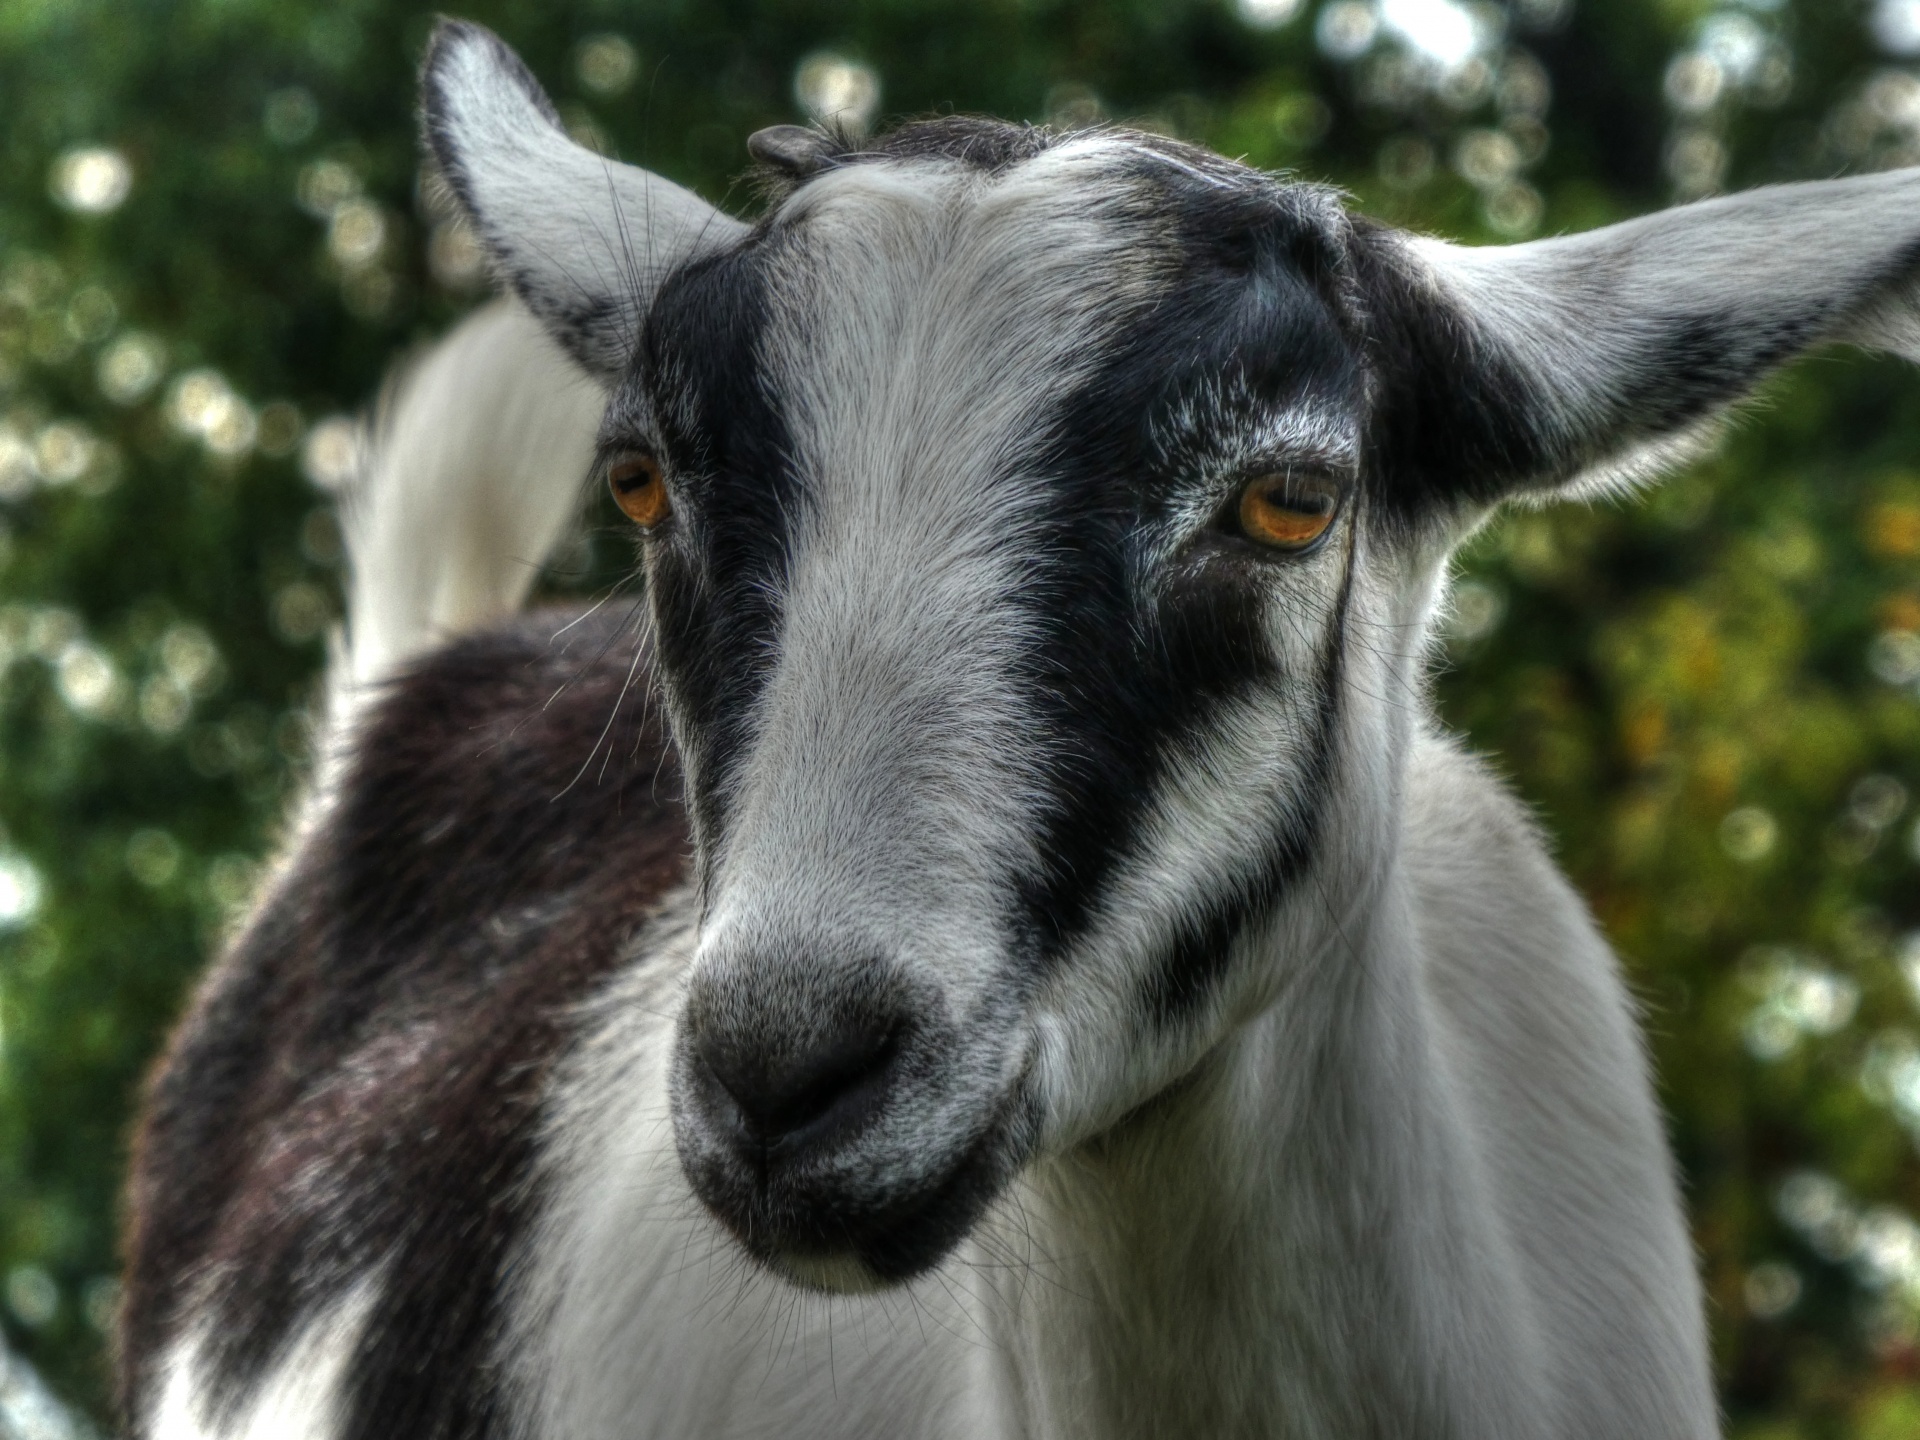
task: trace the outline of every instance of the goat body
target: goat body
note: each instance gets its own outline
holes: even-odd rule
[[[1182,1086],[1068,1154],[1036,1163],[952,1260],[900,1293],[816,1299],[744,1266],[694,1201],[664,1127],[671,1020],[694,940],[677,772],[633,678],[630,627],[604,613],[572,624],[541,614],[435,651],[364,720],[338,796],[210,982],[157,1083],[141,1158],[127,1353],[153,1357],[151,1433],[266,1436],[521,1433],[545,1436],[1379,1434],[1690,1434],[1709,1426],[1691,1268],[1627,1006],[1609,955],[1518,809],[1476,763],[1436,736],[1415,745],[1399,861],[1312,978],[1242,1027]],[[596,783],[591,770],[596,737],[616,757]],[[1694,1430],[1665,1406],[1692,1398]]]
[[[755,137],[776,197],[751,230],[667,183],[571,146],[531,78],[486,31],[448,23],[428,55],[426,118],[435,154],[518,299],[483,310],[400,385],[348,519],[356,576],[331,749],[293,843],[157,1072],[133,1178],[122,1392],[133,1433],[153,1437],[1225,1437],[1705,1437],[1717,1434],[1695,1266],[1634,1020],[1613,957],[1517,803],[1428,716],[1421,665],[1451,549],[1507,495],[1577,493],[1641,477],[1782,359],[1824,339],[1905,344],[1920,214],[1914,173],[1758,192],[1560,241],[1468,252],[1355,221],[1331,197],[1154,137],[930,121],[858,149],[790,128]],[[601,468],[646,492],[640,606],[508,617],[574,509],[596,414]]]

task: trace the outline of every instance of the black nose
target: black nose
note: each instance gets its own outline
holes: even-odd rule
[[[756,1045],[722,1034],[706,1033],[695,1036],[695,1055],[734,1108],[746,1141],[784,1159],[801,1150],[830,1145],[860,1129],[885,1098],[894,1061],[900,1049],[900,1025],[849,1016],[797,1046]]]

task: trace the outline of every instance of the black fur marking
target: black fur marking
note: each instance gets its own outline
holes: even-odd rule
[[[1317,669],[1316,702],[1299,791],[1305,808],[1278,826],[1255,867],[1186,920],[1161,962],[1149,973],[1142,994],[1142,1009],[1159,1027],[1171,1027],[1196,1014],[1226,972],[1236,939],[1251,925],[1271,914],[1313,861],[1321,819],[1321,802],[1333,783],[1332,749],[1339,721],[1353,575],[1350,558]]]
[[[646,674],[629,683],[634,639],[618,619],[591,617],[568,632],[568,652],[549,643],[560,622],[545,614],[441,650],[396,684],[370,717],[335,812],[303,844],[240,940],[212,974],[153,1082],[131,1182],[128,1287],[121,1328],[123,1402],[137,1437],[160,1382],[157,1366],[184,1326],[203,1316],[219,1405],[240,1408],[302,1324],[368,1274],[380,1275],[380,1297],[349,1368],[344,1438],[471,1440],[498,1435],[502,1407],[491,1355],[507,1259],[538,1199],[530,1175],[545,1077],[570,1040],[575,1008],[622,960],[656,904],[684,876],[686,840],[675,767],[645,710]]]
[[[679,507],[667,533],[650,543],[649,588],[662,670],[671,678],[682,712],[699,720],[679,734],[692,779],[691,808],[704,864],[725,827],[727,781],[743,752],[754,703],[769,673],[790,560],[789,526],[809,502],[794,469],[792,440],[759,363],[760,339],[768,318],[767,259],[787,238],[763,235],[742,249],[693,265],[663,286],[643,333],[635,372],[610,409],[610,418],[643,410],[653,418]]]
[[[1549,462],[1551,438],[1542,427],[1548,404],[1539,388],[1491,337],[1412,272],[1400,251],[1398,234],[1366,220],[1356,220],[1352,263],[1365,310],[1369,359],[1375,390],[1363,469],[1374,510],[1388,522],[1407,523],[1430,509],[1498,499],[1540,473]]]
[[[1035,624],[1047,637],[1026,659],[1046,732],[1061,738],[1054,761],[1057,808],[1042,838],[1050,869],[1024,896],[1022,920],[1046,957],[1056,957],[1083,931],[1119,862],[1140,846],[1139,829],[1163,772],[1233,702],[1279,684],[1314,684],[1320,677],[1278,675],[1264,634],[1265,585],[1229,556],[1199,556],[1151,587],[1129,572],[1140,534],[1160,520],[1169,491],[1195,478],[1168,471],[1170,417],[1196,392],[1223,385],[1273,414],[1303,402],[1359,425],[1366,386],[1358,352],[1348,337],[1340,258],[1319,214],[1321,196],[1264,184],[1226,188],[1155,168],[1165,199],[1164,219],[1179,236],[1178,280],[1114,347],[1113,357],[1066,403],[1059,443],[1046,463],[1063,497],[1041,551],[1052,571]]]

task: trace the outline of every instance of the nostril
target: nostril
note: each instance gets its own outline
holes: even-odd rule
[[[856,1129],[884,1095],[892,1062],[899,1049],[897,1028],[848,1027],[789,1054],[739,1046],[712,1035],[699,1037],[695,1046],[698,1056],[735,1105],[753,1137],[770,1148],[788,1149]]]

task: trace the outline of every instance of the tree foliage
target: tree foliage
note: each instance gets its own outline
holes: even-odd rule
[[[0,646],[0,1330],[70,1398],[103,1414],[103,1327],[113,1301],[115,1195],[140,1078],[271,845],[300,772],[326,628],[337,613],[339,542],[325,485],[346,460],[344,425],[399,349],[442,331],[480,291],[471,240],[439,210],[413,138],[413,76],[432,9],[368,0],[10,0],[0,30]],[[1510,515],[1469,549],[1437,692],[1445,715],[1500,758],[1616,942],[1643,1004],[1705,1264],[1725,1403],[1739,1436],[1883,1439],[1920,1432],[1920,908],[1912,795],[1920,772],[1920,380],[1896,362],[1823,356],[1775,380],[1729,439],[1639,503]],[[1345,186],[1370,213],[1476,242],[1580,228],[1727,187],[1920,161],[1920,5],[1904,0],[1172,0],[577,0],[477,0],[465,9],[519,46],[579,137],[742,207],[745,135],[816,107],[877,101],[878,116],[955,109],[1059,123],[1123,118]],[[591,588],[614,552],[591,539],[550,577],[554,588]]]

